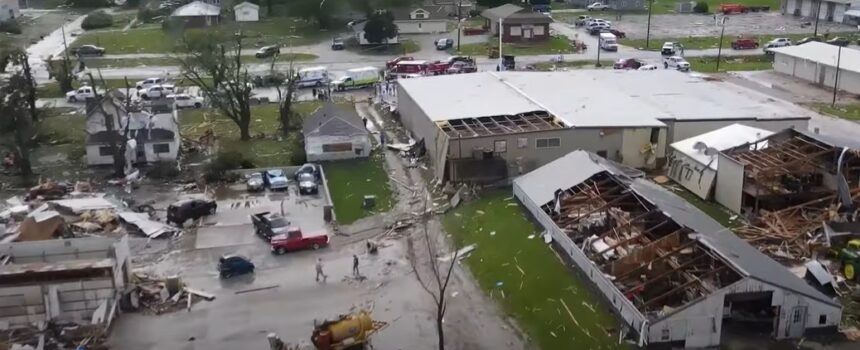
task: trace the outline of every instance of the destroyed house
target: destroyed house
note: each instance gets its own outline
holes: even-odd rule
[[[667,71],[642,72],[611,70],[578,70],[566,72],[483,72],[398,80],[396,110],[402,122],[415,140],[425,139],[430,165],[439,179],[454,181],[489,182],[512,178],[535,169],[577,149],[587,150],[628,166],[639,168],[661,168],[667,161],[667,144],[737,123],[776,132],[789,127],[806,128],[810,112],[791,104],[733,84]],[[444,91],[446,96],[440,100],[439,93]]]
[[[574,263],[603,296],[640,346],[661,343],[679,343],[686,347],[718,346],[725,323],[753,322],[766,328],[775,339],[799,338],[809,329],[837,327],[841,316],[841,306],[745,242],[681,198],[642,177],[642,173],[584,151],[575,151],[514,180],[514,194],[553,238],[557,245]]]
[[[151,163],[161,161],[175,161],[178,157],[180,145],[180,136],[177,111],[169,105],[162,104],[134,105],[129,106],[128,110],[122,102],[114,98],[103,98],[100,103],[93,101],[88,102],[86,129],[87,134],[86,145],[86,157],[88,165],[106,165],[113,164],[113,151],[111,147],[111,143],[118,146],[127,141],[126,158],[133,163]],[[113,131],[109,131],[108,120]],[[126,127],[129,131],[124,139]],[[107,120],[104,115],[110,116]]]
[[[0,323],[15,327],[49,321],[88,322],[95,320],[105,321],[109,318],[121,292],[127,284],[130,270],[129,251],[127,237],[118,240],[105,238],[85,238],[48,240],[0,244],[0,260],[4,263],[0,271]]]
[[[719,168],[717,173],[715,199],[726,208],[749,218],[749,224],[737,230],[739,235],[773,257],[789,264],[799,262],[812,256],[815,250],[821,247],[824,226],[839,227],[856,230],[854,216],[858,206],[857,195],[860,191],[857,181],[860,176],[860,144],[851,140],[787,129],[770,136],[723,151],[719,155]]]

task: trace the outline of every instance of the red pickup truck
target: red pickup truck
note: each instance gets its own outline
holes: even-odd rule
[[[285,234],[276,235],[271,238],[270,243],[272,252],[276,254],[283,254],[289,251],[301,250],[311,248],[316,250],[329,244],[329,236],[324,233],[311,236],[305,236],[299,227],[290,227]]]
[[[746,13],[750,10],[747,7],[741,4],[721,4],[719,8],[719,12],[720,12],[727,15],[733,13]]]
[[[393,69],[399,62],[404,61],[412,61],[415,59],[411,56],[401,56],[394,58],[386,62],[386,69]]]

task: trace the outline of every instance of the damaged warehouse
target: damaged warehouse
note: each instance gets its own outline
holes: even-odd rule
[[[454,181],[490,182],[524,174],[578,149],[584,149],[625,165],[638,168],[660,168],[666,161],[667,144],[737,123],[772,131],[793,128],[807,129],[810,112],[802,108],[729,83],[667,71],[654,71],[647,74],[614,70],[580,70],[565,72],[484,72],[398,80],[396,114],[415,140],[424,140],[436,178]],[[440,100],[437,94],[444,90],[450,98]]]
[[[860,192],[856,179],[860,178],[860,157],[857,152],[857,144],[850,141],[787,129],[759,140],[720,152],[715,195],[716,200],[730,210],[748,217],[751,224],[738,230],[740,235],[777,259],[794,262],[813,256],[816,250],[826,247],[830,242],[822,237],[825,225],[842,227],[853,224]]]
[[[644,179],[641,172],[627,168],[585,151],[575,151],[514,180],[514,194],[551,235],[555,241],[603,295],[641,345],[682,342],[685,347],[718,346],[724,326],[736,323],[755,324],[777,339],[800,338],[807,330],[836,328],[842,313],[840,304],[811,286],[679,197]]]

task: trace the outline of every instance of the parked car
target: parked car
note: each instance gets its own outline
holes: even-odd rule
[[[598,2],[596,2],[586,6],[586,7],[588,11],[604,11],[611,8],[609,5]]]
[[[255,52],[255,57],[259,59],[267,58],[280,54],[280,47],[276,45],[271,45],[267,46],[264,46],[259,49]]]
[[[648,64],[641,66],[636,70],[642,71],[651,70],[656,70],[658,67],[655,65]]]
[[[823,40],[819,37],[815,36],[811,37],[805,37],[796,42],[795,45],[799,45],[814,41],[816,42],[820,42]]]
[[[604,31],[608,32],[611,28],[610,26],[604,23],[596,23],[591,26],[587,29],[590,35],[597,35]]]
[[[156,77],[151,77],[153,78],[148,78],[144,80],[136,82],[135,87],[136,85],[136,89],[140,90],[142,89],[146,89],[152,86],[157,85],[164,83],[164,79]]]
[[[345,45],[343,40],[339,38],[335,38],[333,39],[332,40],[331,49],[334,50],[341,50],[345,49]]]
[[[611,26],[611,22],[601,18],[591,18],[585,22],[585,26],[588,26],[595,23],[604,23]]]
[[[477,66],[473,63],[469,63],[461,61],[456,61],[449,66],[446,71],[447,74],[451,74],[470,73],[477,72]]]
[[[182,93],[184,94],[175,94],[167,95],[166,98],[173,101],[174,107],[178,109],[193,108],[202,108],[204,100],[201,96],[194,96]]]
[[[300,194],[318,194],[318,184],[315,176],[311,173],[302,173],[298,175],[298,185]]]
[[[826,41],[826,43],[833,45],[845,47],[849,45],[850,43],[851,42],[847,39],[842,37],[835,37],[831,39]]]
[[[105,54],[106,50],[102,47],[97,46],[93,45],[82,45],[82,46],[71,49],[71,53],[79,57],[82,56],[102,56]]]
[[[163,84],[161,85],[155,85],[141,91],[139,91],[139,97],[145,100],[154,99],[159,99],[174,94],[175,90],[175,86],[171,84]]]
[[[664,42],[661,49],[661,55],[666,56],[672,56],[676,54],[677,44],[673,42]]]
[[[169,224],[173,223],[181,228],[188,219],[195,220],[216,213],[217,209],[217,205],[216,201],[207,199],[188,199],[184,200],[178,201],[168,206],[166,222]]]
[[[677,56],[670,56],[664,60],[664,68],[668,69],[669,67],[676,69],[680,71],[690,71],[690,65],[683,57]]]
[[[270,244],[272,252],[276,254],[283,254],[289,251],[293,251],[307,249],[318,249],[329,245],[329,238],[326,233],[305,236],[299,227],[290,227],[285,234],[282,234],[272,237]]]
[[[221,278],[230,278],[230,277],[254,272],[255,266],[248,258],[237,255],[226,255],[219,258],[217,269]]]
[[[265,171],[264,179],[267,186],[272,190],[283,190],[287,189],[288,185],[288,180],[283,170],[281,169],[270,169]]]
[[[314,178],[317,182],[321,180],[321,174],[320,165],[313,163],[305,163],[296,171],[294,179],[299,182],[299,176],[303,174],[312,174]]]
[[[281,215],[268,212],[264,212],[251,215],[251,218],[256,234],[267,241],[270,241],[274,236],[286,233],[291,224],[291,223],[288,219]]]
[[[614,69],[638,69],[646,64],[643,61],[635,58],[629,58],[627,59],[620,59],[615,62],[613,66]]]
[[[265,187],[265,182],[263,178],[263,174],[259,172],[255,172],[248,175],[246,183],[246,189],[250,192],[262,191]]]
[[[758,41],[753,38],[741,37],[737,37],[739,38],[735,38],[731,44],[732,49],[736,50],[749,49],[758,49],[759,45]]]
[[[719,12],[724,14],[739,13],[745,13],[749,11],[749,9],[745,6],[741,4],[721,4],[719,8]]]
[[[95,88],[88,86],[82,86],[77,89],[72,91],[66,92],[65,96],[68,102],[86,101],[89,98],[94,98],[96,93]]]
[[[255,75],[252,79],[252,85],[255,87],[263,87],[276,86],[284,83],[286,76],[282,73],[277,73],[273,74]]]
[[[622,31],[612,28],[610,28],[608,32],[614,35],[619,39],[626,38],[626,33]]]
[[[585,25],[587,21],[588,21],[593,18],[592,17],[587,15],[580,15],[575,19],[574,24],[576,26],[583,26]]]
[[[792,41],[790,39],[786,38],[776,38],[764,44],[764,48],[766,49],[780,47],[790,46],[792,45]]]
[[[454,46],[454,40],[449,38],[442,38],[435,41],[435,45],[437,50],[446,50]]]

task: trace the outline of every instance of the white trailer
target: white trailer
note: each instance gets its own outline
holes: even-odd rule
[[[320,87],[329,83],[330,80],[328,74],[327,68],[323,66],[319,66],[317,67],[309,67],[303,68],[298,71],[299,79],[297,85],[300,87]]]

